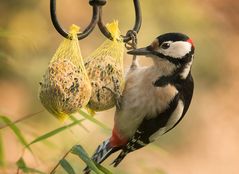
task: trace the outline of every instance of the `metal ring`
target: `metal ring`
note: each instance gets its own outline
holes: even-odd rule
[[[92,18],[90,23],[82,33],[78,33],[77,35],[79,40],[83,39],[89,35],[92,31],[96,25],[99,18],[99,9],[97,5],[93,5],[93,13]],[[68,34],[61,26],[58,21],[56,14],[56,0],[50,0],[50,9],[51,19],[53,24],[55,28],[58,32],[58,33],[62,35],[63,37],[68,38]]]
[[[135,15],[135,24],[132,30],[136,31],[138,33],[140,29],[142,21],[142,16],[140,6],[139,0],[132,0],[134,1]],[[102,18],[102,7],[99,7],[99,17],[98,26],[100,30],[104,35],[106,37],[112,40],[112,37],[110,33],[107,29],[103,23]],[[123,41],[126,42],[130,41],[131,39],[131,37],[127,35],[125,36],[121,36],[123,37]]]

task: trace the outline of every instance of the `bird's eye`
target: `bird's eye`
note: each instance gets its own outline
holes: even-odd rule
[[[170,46],[170,44],[168,43],[163,43],[161,46],[162,49],[168,49]]]

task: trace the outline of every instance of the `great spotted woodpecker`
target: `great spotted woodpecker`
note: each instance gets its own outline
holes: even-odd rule
[[[189,107],[192,98],[194,85],[192,76],[191,75],[191,68],[193,60],[194,50],[195,49],[192,40],[187,36],[180,33],[167,33],[157,37],[148,47],[133,50],[128,52],[128,54],[137,55],[144,55],[153,59],[153,65],[148,67],[140,67],[135,64],[134,68],[129,71],[126,77],[126,83],[120,103],[120,109],[116,110],[114,119],[115,123],[111,137],[103,142],[96,150],[92,158],[97,163],[102,163],[108,156],[121,149],[121,153],[113,162],[115,168],[124,158],[127,154],[138,149],[139,149],[156,140],[162,135],[174,128],[182,119]],[[90,172],[89,168],[85,168],[85,174]]]

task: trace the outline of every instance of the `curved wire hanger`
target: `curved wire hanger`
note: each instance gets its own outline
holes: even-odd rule
[[[142,21],[142,17],[140,5],[139,0],[133,0],[134,4],[135,12],[135,22],[134,26],[132,30],[128,30],[131,31],[133,31],[137,33],[139,32],[141,25]],[[106,38],[107,36],[107,38],[112,40],[112,37],[110,33],[107,29],[103,23],[102,18],[102,7],[100,7],[99,10],[99,15],[98,26],[100,30],[104,35]],[[123,37],[123,41],[126,42],[130,41],[131,39],[131,37],[127,34],[129,33],[128,31],[126,35],[122,36]]]
[[[99,18],[99,10],[98,5],[103,4],[101,5],[105,5],[101,2],[103,2],[103,0],[98,0],[97,3],[92,3],[93,0],[90,0],[89,4],[93,6],[93,9],[91,21],[89,24],[82,33],[78,33],[77,35],[79,40],[84,39],[86,37],[92,32],[96,25]],[[58,32],[60,34],[64,37],[66,38],[68,37],[68,33],[62,28],[58,21],[56,13],[56,0],[50,0],[50,9],[51,19],[53,24],[55,28]]]
[[[112,40],[112,37],[110,33],[105,26],[102,20],[102,6],[106,4],[107,0],[89,0],[89,4],[91,5],[93,9],[92,16],[91,20],[89,24],[82,33],[78,33],[78,39],[80,40],[85,38],[92,32],[98,22],[98,26],[105,37]],[[56,0],[50,0],[50,9],[51,19],[53,24],[55,28],[58,32],[60,34],[64,37],[66,38],[68,37],[68,33],[62,28],[58,21],[56,13]],[[134,4],[135,12],[135,23],[133,29],[128,31],[132,31],[138,33],[140,29],[142,21],[142,17],[141,12],[139,0],[133,0]],[[128,42],[132,39],[128,33],[129,33],[131,32],[127,32],[126,36],[122,36],[124,42]]]

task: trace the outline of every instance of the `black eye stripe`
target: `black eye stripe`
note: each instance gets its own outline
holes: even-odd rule
[[[161,46],[162,49],[168,49],[170,47],[170,43],[163,43]]]
[[[182,65],[191,61],[192,56],[194,53],[194,49],[193,49],[183,57],[176,59],[169,56],[167,56],[163,54],[156,51],[152,51],[152,53],[151,54],[156,56],[167,60],[172,63],[176,65]]]

